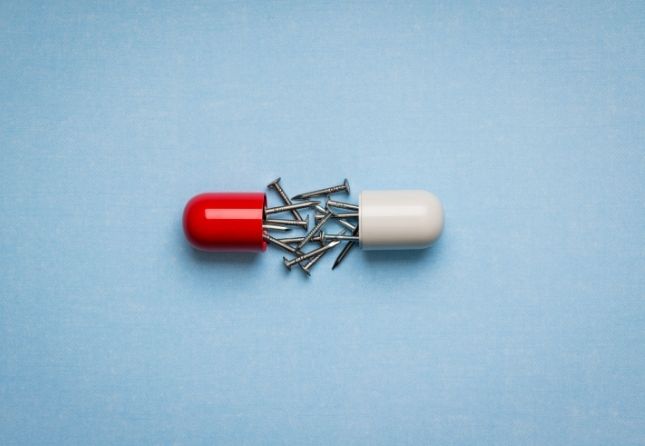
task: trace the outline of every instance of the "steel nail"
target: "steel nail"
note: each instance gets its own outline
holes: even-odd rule
[[[331,217],[332,215],[331,213],[327,213],[314,227],[309,233],[305,235],[304,239],[297,245],[298,249],[301,249],[304,245],[310,241],[313,236],[317,234],[317,233],[325,224]]]
[[[303,269],[309,272],[312,267],[329,251],[325,251],[312,258],[304,267],[303,265]],[[324,234],[321,230],[320,240],[322,245],[324,246],[325,244],[323,240],[324,238]],[[348,231],[344,230],[338,235],[346,235]]]
[[[263,229],[268,230],[288,231],[292,229],[290,228],[285,226],[274,224],[263,224]]]
[[[346,212],[342,213],[340,212],[336,212],[332,210],[328,211],[333,214],[334,218],[358,218],[359,216],[359,212]]]
[[[279,177],[267,185],[267,188],[274,189],[281,198],[286,205],[292,204],[292,202],[280,184],[281,177]],[[291,212],[294,217],[297,221],[304,221],[297,209],[292,209]]]
[[[300,200],[316,196],[329,195],[334,193],[343,191],[349,194],[350,192],[350,187],[347,179],[345,179],[343,184],[326,188],[321,189],[303,193],[297,195],[292,198],[292,200]]]
[[[288,205],[265,208],[265,215],[267,215],[284,212],[302,208],[313,207],[319,205],[319,201],[308,201],[304,202],[293,203]],[[298,220],[301,221],[303,220]]]
[[[359,210],[359,206],[357,205],[345,202],[337,201],[329,199],[326,204],[327,208],[332,207],[349,210],[353,211],[357,211]]]
[[[324,251],[310,259],[310,260],[307,264],[302,267],[306,272],[310,273],[310,269],[329,251]]]
[[[332,241],[332,242],[297,257],[293,259],[288,259],[285,257],[283,257],[283,262],[289,270],[295,264],[307,259],[308,258],[313,257],[334,247],[338,245],[341,241]]]
[[[291,246],[279,239],[273,237],[265,233],[263,236],[264,240],[271,244],[276,246],[288,252],[297,256],[303,255],[303,252]],[[298,262],[303,271],[309,276],[310,274],[309,269],[306,269],[302,263]]]
[[[267,224],[278,225],[295,226],[302,227],[306,229],[308,226],[309,215],[302,221],[291,220],[285,219],[267,219],[263,222]]]
[[[341,219],[337,219],[337,223],[341,224],[343,226],[351,231],[355,230],[356,226],[349,222],[345,220]],[[324,214],[328,212],[329,211],[325,209],[321,206],[319,205],[314,207],[316,208],[316,209],[322,213],[323,214],[316,214],[314,218],[315,218],[315,222],[323,218]]]
[[[332,218],[334,218],[340,221],[343,219],[348,218],[358,218],[358,213],[334,213],[330,211],[331,215],[332,213]],[[323,218],[325,214],[316,214],[315,216],[315,220],[317,221]],[[349,229],[353,230],[353,228],[346,227]]]
[[[295,254],[297,253],[297,249],[291,246],[279,239],[273,237],[268,234],[264,234],[263,237],[265,241],[269,242],[269,243],[279,247],[288,252]]]
[[[295,237],[281,238],[277,239],[284,243],[299,243],[304,239],[304,235],[299,237]],[[310,239],[310,241],[315,242],[320,242],[321,240],[321,235],[316,235]]]
[[[345,241],[358,242],[360,238],[356,235],[333,234],[326,234],[323,232],[321,232],[321,239],[323,244],[328,240],[334,240]]]
[[[344,260],[356,243],[357,242],[353,242],[349,241],[351,242],[347,242],[335,260],[333,265],[332,266],[332,270],[339,266],[342,261]],[[359,232],[359,228],[356,228],[352,233],[353,236],[357,236]]]

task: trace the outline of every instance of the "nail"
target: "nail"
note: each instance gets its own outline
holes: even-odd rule
[[[359,241],[359,237],[355,235],[330,234],[326,234],[323,232],[321,232],[321,238],[323,245],[326,241],[330,240],[349,241],[353,242],[357,242]]]
[[[290,199],[282,187],[279,183],[281,179],[279,176],[278,178],[268,184],[267,188],[274,189],[277,193],[282,199],[286,206],[292,204]],[[304,221],[297,209],[292,209],[291,212],[294,217],[297,221]]]
[[[284,212],[293,210],[301,208],[312,207],[320,204],[316,201],[307,201],[305,202],[301,202],[287,205],[268,208],[264,208],[265,215],[267,215]],[[298,221],[303,221],[302,219]]]
[[[270,230],[289,231],[291,228],[285,226],[274,224],[263,224],[263,229]]]
[[[316,249],[299,256],[295,258],[290,260],[283,256],[283,262],[289,270],[293,265],[302,261],[308,258],[311,258],[336,246],[341,242],[339,241],[333,241],[329,243]]]
[[[310,273],[310,269],[329,251],[325,251],[315,256],[305,265],[301,268],[304,270],[308,273]]]
[[[335,213],[331,211],[325,211],[331,213],[333,218],[339,219],[350,218],[358,218],[358,213]],[[319,220],[323,218],[325,214],[316,214],[315,216],[315,220]]]
[[[295,226],[302,227],[306,229],[308,226],[308,214],[306,218],[306,219],[302,221],[291,220],[285,219],[267,219],[263,222],[267,224],[278,225]]]
[[[351,242],[347,242],[335,260],[335,261],[331,269],[335,269],[345,258],[349,253],[356,243],[349,241]],[[352,233],[353,237],[354,236],[358,235],[358,228],[356,228]]]
[[[356,226],[345,220],[339,219],[336,221],[343,226],[351,231],[355,230]],[[325,216],[323,215],[329,211],[325,209],[321,206],[319,205],[314,207],[316,208],[316,209],[322,213],[322,214],[318,215],[320,214],[315,215],[315,221],[322,219]]]
[[[310,269],[324,256],[327,251],[326,251],[319,254],[314,257],[305,265],[302,268],[304,271],[310,274]]]
[[[347,179],[345,179],[343,184],[326,188],[308,192],[299,194],[293,197],[292,196],[292,200],[300,200],[316,196],[327,195],[342,191],[344,191],[348,194],[350,193],[350,189],[349,184]]]
[[[319,254],[314,257],[303,267],[302,268],[308,272],[328,251],[326,251]],[[325,246],[325,243],[321,239],[325,236],[324,235],[321,231],[321,235],[320,237],[321,241],[321,245]],[[338,235],[346,235],[348,231],[344,230]]]
[[[341,213],[331,210],[328,211],[333,214],[334,218],[358,218],[359,216],[359,212],[349,212]]]
[[[353,211],[357,211],[359,210],[359,206],[357,205],[345,202],[337,201],[329,199],[326,204],[327,208],[332,207],[349,210]]]
[[[302,241],[297,245],[298,249],[301,249],[304,245],[310,241],[313,236],[317,234],[317,233],[325,224],[331,217],[332,215],[331,213],[327,213],[314,227],[308,234],[306,234]]]
[[[297,250],[297,249],[291,246],[279,239],[273,237],[268,234],[264,234],[263,236],[264,240],[270,243],[283,249],[284,250],[293,254],[296,254]]]
[[[281,238],[277,239],[284,243],[299,243],[304,239],[304,235],[299,237]],[[320,242],[321,240],[321,235],[316,235],[309,240],[315,242]]]
[[[273,237],[265,233],[263,236],[264,240],[271,244],[276,246],[290,253],[299,256],[304,254],[301,251],[291,246],[279,239]],[[309,270],[304,267],[300,262],[299,265],[308,276],[310,275]]]
[[[356,217],[352,216],[346,217],[346,215],[351,213],[335,213],[337,214],[332,213],[332,218],[336,219],[337,221],[348,229],[352,230],[356,227],[350,223],[346,222],[345,218],[357,218],[357,215]],[[324,216],[324,214],[316,214],[315,216],[315,220],[317,221],[321,220]],[[347,225],[343,224],[343,222],[345,222],[352,226],[351,228]]]

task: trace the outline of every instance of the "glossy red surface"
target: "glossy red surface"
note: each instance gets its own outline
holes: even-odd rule
[[[266,251],[266,243],[263,238],[263,215],[266,202],[266,197],[264,193],[258,193],[206,193],[195,196],[186,205],[183,217],[183,225],[186,238],[196,248],[209,251]]]

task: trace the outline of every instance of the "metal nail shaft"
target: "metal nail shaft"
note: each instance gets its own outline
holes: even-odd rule
[[[329,211],[331,214],[332,218],[334,218],[340,221],[345,218],[358,218],[358,212],[335,212]],[[319,220],[321,219],[325,216],[324,215],[316,214],[315,220]]]
[[[302,248],[305,245],[310,241],[312,237],[316,235],[318,231],[322,228],[331,217],[332,215],[331,213],[327,213],[314,227],[309,233],[305,235],[304,239],[297,245],[298,249]]]
[[[297,226],[305,228],[309,227],[308,226],[308,216],[306,220],[301,221],[282,219],[268,219],[264,220],[264,224],[276,225]]]
[[[293,197],[292,196],[292,200],[301,200],[317,196],[327,195],[343,191],[349,194],[350,190],[349,184],[346,178],[343,183],[343,184],[326,188],[308,192],[299,194]]]
[[[267,215],[284,212],[302,208],[313,207],[320,204],[316,201],[305,201],[307,202],[292,203],[294,204],[287,205],[268,208],[264,208],[265,215]]]
[[[284,250],[293,254],[297,254],[297,249],[291,246],[279,239],[273,237],[267,234],[263,235],[264,240],[271,244],[272,244],[283,249]]]
[[[342,261],[344,260],[351,250],[356,244],[355,242],[347,242],[335,260],[335,261],[332,267],[332,270],[339,266]],[[358,228],[357,228],[353,231],[352,235],[354,236],[358,235]]]
[[[306,265],[302,267],[307,272],[309,272],[312,267],[329,251],[325,251],[317,255],[310,260]],[[346,235],[348,231],[344,230],[338,235]],[[322,232],[321,234],[321,245],[325,245],[324,241],[322,241]]]
[[[292,202],[280,184],[281,177],[277,178],[266,187],[274,189],[277,193],[282,199],[285,205],[289,205],[293,203]],[[294,209],[290,211],[294,217],[298,221],[304,221],[297,209]]]
[[[345,220],[341,219],[337,219],[337,223],[341,224],[343,226],[351,231],[355,230],[356,226]],[[317,221],[323,218],[325,213],[329,212],[321,206],[319,205],[314,207],[316,208],[316,209],[322,213],[323,214],[319,214],[315,215],[315,220]]]
[[[306,271],[304,272],[310,273],[310,269],[329,251],[324,251],[311,258],[307,264],[302,267],[302,269]],[[326,245],[321,245],[324,246]]]
[[[263,224],[263,229],[269,230],[288,231],[292,228],[290,228],[285,226],[274,224]]]
[[[293,265],[309,258],[313,257],[334,247],[338,245],[341,241],[333,241],[329,243],[316,249],[306,253],[300,256],[290,260],[286,258],[283,258],[283,261],[286,267],[290,269]]]
[[[281,238],[277,239],[284,243],[299,243],[304,239],[304,235],[300,237],[295,237]],[[320,242],[322,237],[321,235],[316,235],[310,239],[310,241],[315,242]]]
[[[301,251],[283,242],[279,239],[273,237],[265,233],[263,236],[264,240],[273,245],[279,247],[284,250],[288,252],[297,256],[304,255]],[[310,274],[309,269],[304,266],[301,262],[299,264],[302,270],[309,276]]]
[[[345,202],[338,201],[332,200],[331,199],[327,201],[327,208],[331,207],[349,210],[353,211],[357,211],[359,210],[359,206],[357,205]]]
[[[359,212],[347,212],[343,213],[335,212],[330,210],[330,211],[336,219],[337,218],[358,218],[359,216]]]
[[[347,241],[356,242],[360,241],[358,236],[350,235],[346,235],[326,234],[322,233],[321,236],[323,243],[328,240],[332,240]]]

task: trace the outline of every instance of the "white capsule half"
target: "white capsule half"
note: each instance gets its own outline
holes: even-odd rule
[[[434,194],[423,190],[386,190],[384,191],[363,191],[359,198],[359,240],[361,248],[368,250],[418,249],[425,248],[431,245],[441,234],[444,224],[444,214],[441,202]]]

